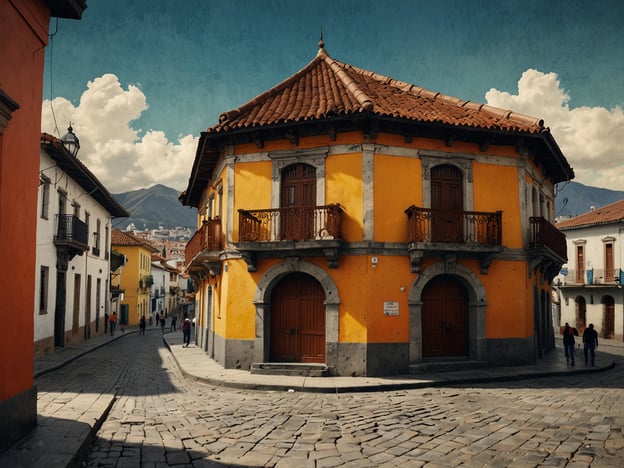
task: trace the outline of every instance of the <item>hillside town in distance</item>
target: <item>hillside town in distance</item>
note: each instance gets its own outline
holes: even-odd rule
[[[185,314],[194,317],[193,288],[189,275],[185,271],[185,248],[195,231],[187,227],[164,228],[136,230],[134,225],[130,224],[126,229],[126,233],[130,233],[150,243],[158,251],[152,255],[152,268],[151,272],[153,279],[150,294],[150,301],[151,307],[150,314],[148,319],[149,323],[156,322],[157,316],[163,315],[169,324],[174,315],[177,319]],[[177,276],[177,286],[166,280],[167,276],[173,277]]]

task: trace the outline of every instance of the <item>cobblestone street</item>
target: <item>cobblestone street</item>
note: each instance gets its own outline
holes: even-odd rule
[[[459,466],[604,466],[621,467],[624,462],[624,374],[621,356],[613,356],[617,363],[614,369],[599,373],[454,387],[360,393],[329,394],[244,390],[212,386],[184,378],[158,332],[142,335],[131,335],[92,352],[59,370],[38,378],[39,398],[59,399],[58,405],[47,405],[60,411],[67,402],[63,392],[86,394],[115,393],[116,399],[91,448],[88,460],[89,467],[242,466],[308,467]]]

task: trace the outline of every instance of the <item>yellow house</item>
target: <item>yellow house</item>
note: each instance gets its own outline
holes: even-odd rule
[[[554,347],[550,300],[552,279],[566,259],[565,237],[553,226],[555,184],[574,178],[573,171],[542,120],[447,96],[331,59],[321,42],[317,56],[299,72],[239,108],[221,114],[218,124],[202,133],[187,188],[180,196],[181,203],[199,208],[198,231],[186,247],[187,271],[195,281],[196,297],[197,343],[224,367],[312,375],[382,375],[414,372],[436,364],[445,366],[519,364],[532,362]]]
[[[128,325],[138,325],[141,316],[149,317],[150,311],[150,296],[153,279],[151,273],[151,255],[158,250],[147,241],[136,236],[131,233],[113,229],[111,239],[112,248],[126,257],[126,262],[119,274],[112,277],[111,284],[123,292],[123,298],[120,302],[119,322]]]

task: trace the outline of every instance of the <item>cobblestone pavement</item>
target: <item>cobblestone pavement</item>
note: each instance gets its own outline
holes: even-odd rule
[[[585,467],[624,467],[624,357],[615,355],[616,367],[606,372],[498,383],[384,392],[329,394],[243,390],[212,386],[183,377],[159,334],[129,336],[89,354],[53,373],[37,379],[41,399],[66,391],[83,394],[113,393],[116,398],[92,445],[85,466],[94,467],[262,467],[391,467],[431,467],[468,466],[519,467],[554,466]]]

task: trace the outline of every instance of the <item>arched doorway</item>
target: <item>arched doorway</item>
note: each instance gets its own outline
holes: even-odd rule
[[[602,337],[608,339],[614,339],[615,321],[615,306],[613,297],[609,296],[604,296],[602,300],[603,304],[603,318]]]
[[[575,313],[576,327],[579,333],[583,333],[586,326],[586,302],[583,296],[577,296],[575,300]]]
[[[325,327],[325,293],[320,283],[314,278],[304,273],[292,273],[282,278],[273,290],[271,301],[270,336],[270,351],[269,360],[275,362],[325,363],[326,358]]]
[[[422,291],[422,358],[441,357],[465,357],[469,355],[469,329],[468,296],[463,284],[456,278],[450,275],[439,275],[428,282]]]
[[[432,168],[431,173],[432,238],[433,242],[446,242],[459,243],[463,242],[463,186],[462,182],[463,178],[460,170],[452,165],[440,165]]]
[[[286,167],[282,171],[280,194],[281,234],[281,239],[300,240],[314,238],[314,210],[300,210],[304,207],[312,207],[316,205],[316,169],[312,166],[300,162]]]

